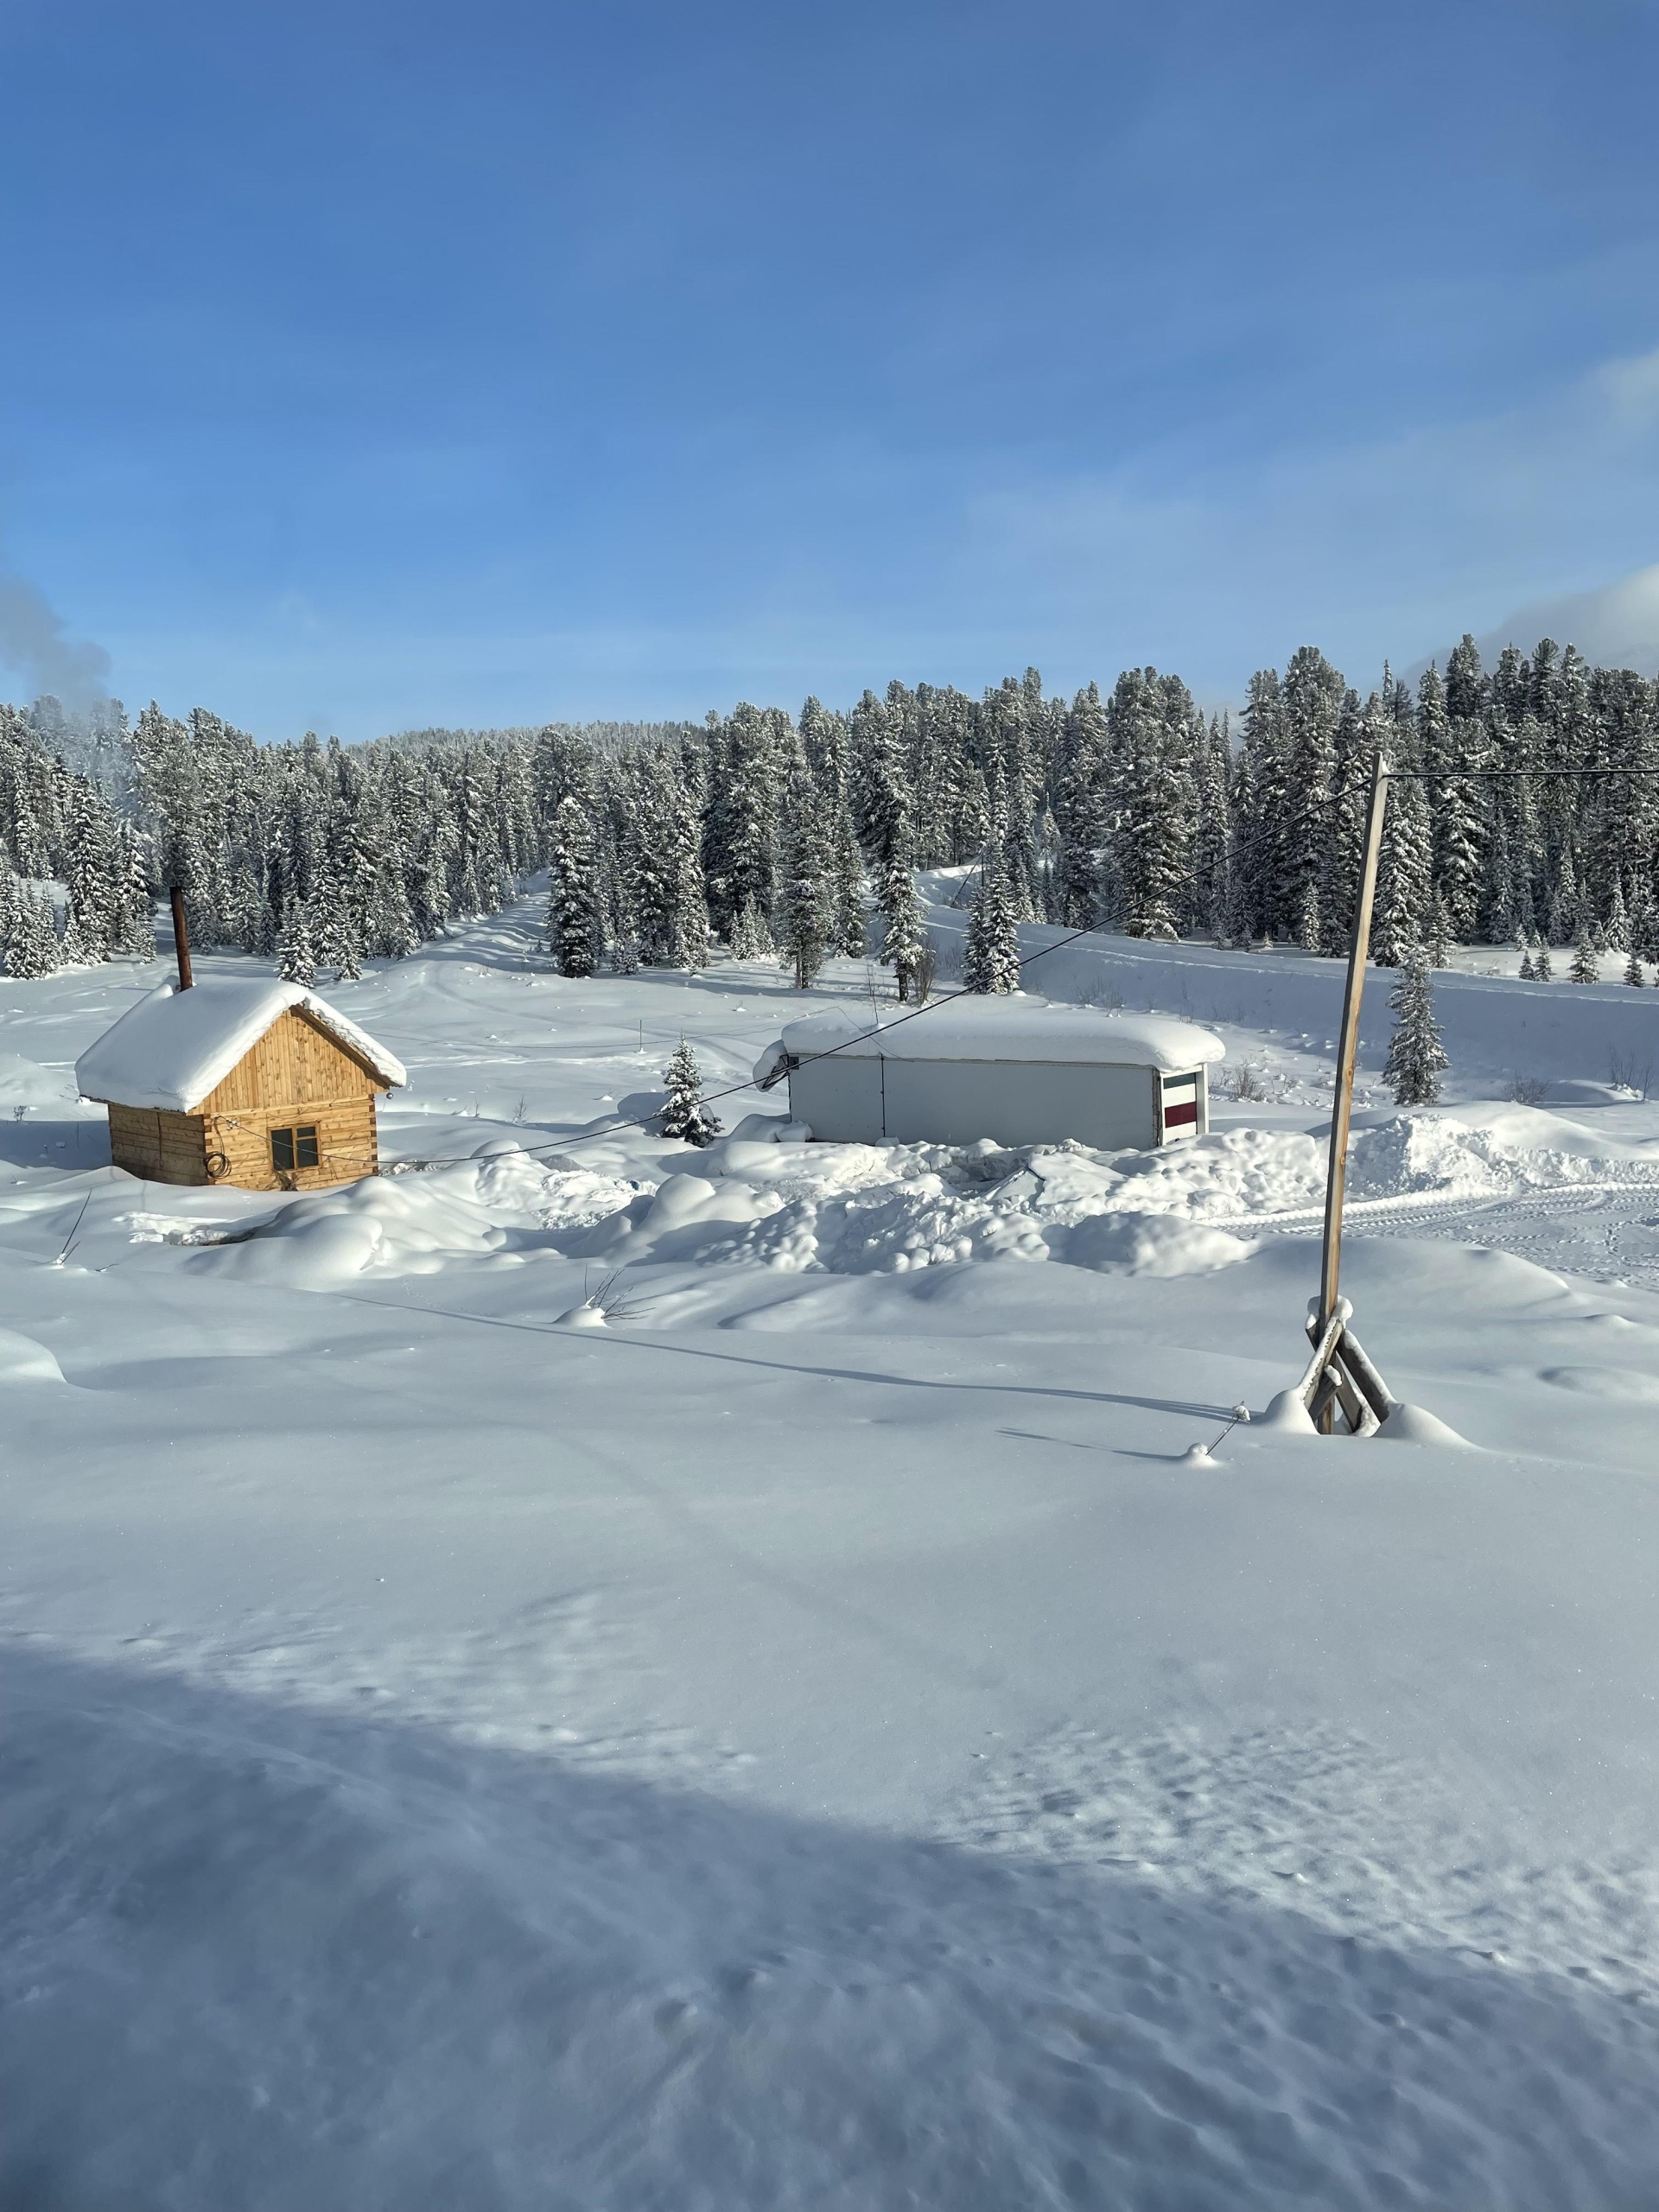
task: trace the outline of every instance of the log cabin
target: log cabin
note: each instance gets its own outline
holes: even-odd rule
[[[408,1080],[401,1063],[321,996],[306,986],[272,979],[214,976],[182,988],[167,984],[135,1005],[83,1054],[75,1066],[80,1096],[108,1108],[112,1164],[145,1180],[175,1185],[225,1184],[245,1189],[308,1191],[347,1182],[378,1173],[377,1097]]]

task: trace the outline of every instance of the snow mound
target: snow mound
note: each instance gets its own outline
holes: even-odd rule
[[[1310,1133],[1238,1128],[1155,1151],[1098,1152],[1076,1143],[1035,1147],[808,1143],[798,1124],[758,1115],[705,1150],[645,1141],[629,1162],[638,1170],[529,1154],[510,1141],[493,1140],[473,1158],[427,1173],[381,1178],[292,1201],[254,1231],[192,1256],[194,1268],[322,1289],[365,1274],[425,1274],[452,1263],[542,1249],[617,1264],[743,1265],[855,1276],[1009,1258],[1156,1278],[1208,1274],[1245,1258],[1250,1224],[1317,1211],[1325,1195],[1325,1147]],[[1659,1183],[1659,1147],[1592,1136],[1547,1111],[1505,1104],[1375,1117],[1356,1133],[1348,1188],[1354,1199],[1495,1195],[1599,1181]]]
[[[1389,1116],[1356,1130],[1351,1148],[1348,1189],[1354,1198],[1394,1197],[1413,1193],[1479,1196],[1576,1185],[1592,1180],[1659,1183],[1659,1145],[1594,1135],[1548,1111],[1518,1104],[1494,1103],[1422,1110]]]
[[[0,1383],[29,1381],[64,1382],[64,1377],[55,1356],[44,1345],[30,1337],[13,1330],[0,1328]]]
[[[1435,1445],[1469,1449],[1468,1440],[1434,1414],[1412,1403],[1396,1402],[1378,1431],[1378,1440],[1421,1446]]]

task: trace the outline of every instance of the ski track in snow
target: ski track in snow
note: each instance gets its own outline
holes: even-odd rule
[[[531,901],[340,995],[414,1077],[385,1116],[385,1153],[451,1164],[300,1199],[137,1186],[98,1164],[99,1123],[73,1102],[73,1054],[161,970],[6,984],[0,1131],[0,1386],[7,1408],[0,1660],[9,1714],[0,1807],[0,2204],[250,2209],[1051,2206],[1646,2208],[1659,2167],[1659,1910],[1650,1429],[1659,1378],[1659,1112],[1599,1083],[1605,1029],[1652,1017],[1617,994],[1446,979],[1440,1005],[1461,1092],[1445,1109],[1402,1116],[1374,1098],[1357,1124],[1344,1278],[1383,1371],[1479,1448],[1303,1442],[1239,1427],[1200,1471],[1181,1456],[1297,1372],[1324,1170],[1319,1088],[1340,978],[1330,963],[1104,943],[1057,955],[1052,988],[1125,993],[1217,1024],[1269,1096],[1217,1105],[1212,1136],[1154,1156],[1046,1148],[802,1146],[772,1099],[707,1154],[608,1125],[645,1111],[682,1033],[714,1086],[736,1081],[801,1001],[763,967],[567,984],[538,968]],[[558,1319],[607,1286],[620,1309],[592,1331]],[[1535,1108],[1506,1099],[1516,1065],[1558,1088]],[[855,1004],[868,982],[849,963],[820,995]]]

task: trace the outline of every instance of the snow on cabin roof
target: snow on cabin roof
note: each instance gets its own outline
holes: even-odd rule
[[[781,1071],[781,1060],[798,1061],[839,1046],[843,1057],[940,1060],[1138,1065],[1171,1072],[1186,1071],[1224,1057],[1225,1046],[1211,1032],[1173,1016],[1126,1014],[1050,1002],[1021,994],[963,996],[906,1020],[905,1010],[893,1006],[874,1021],[868,1006],[827,1010],[791,1023],[755,1068],[757,1082]]]
[[[400,1062],[317,994],[300,984],[264,976],[250,978],[213,976],[199,981],[188,993],[165,984],[135,1005],[81,1055],[75,1066],[79,1095],[92,1101],[190,1112],[220,1083],[285,1012],[296,1008],[368,1068],[379,1084],[401,1087],[408,1079]]]

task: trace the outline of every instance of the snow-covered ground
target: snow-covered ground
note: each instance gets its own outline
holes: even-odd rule
[[[1377,1086],[1387,994],[1372,988],[1344,1279],[1363,1338],[1393,1387],[1465,1440],[1433,1447],[1232,1429],[1206,1466],[1185,1458],[1301,1370],[1341,972],[1332,962],[1092,940],[1031,971],[1052,995],[1192,1014],[1228,1041],[1209,1139],[1154,1156],[800,1145],[777,1092],[722,1103],[731,1137],[702,1154],[612,1124],[645,1110],[683,1035],[714,1089],[736,1084],[803,1001],[762,966],[570,983],[546,972],[533,901],[328,996],[410,1068],[381,1122],[388,1160],[439,1163],[311,1198],[141,1186],[110,1168],[101,1112],[73,1103],[73,1058],[164,967],[0,984],[0,1599],[7,1762],[0,1798],[0,2204],[86,2208],[952,2207],[1648,2207],[1659,2187],[1658,1713],[1659,1109],[1616,1085],[1659,1059],[1659,994],[1461,971],[1436,980],[1453,1071],[1446,1108],[1401,1116]],[[857,1002],[866,972],[844,963],[814,998]]]

